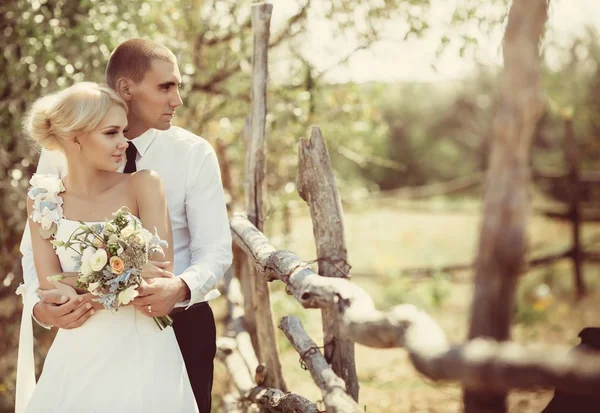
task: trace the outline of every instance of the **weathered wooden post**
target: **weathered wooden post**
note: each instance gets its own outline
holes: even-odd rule
[[[470,339],[483,336],[499,340],[509,340],[511,319],[514,309],[514,294],[526,247],[525,231],[529,207],[530,171],[528,163],[534,129],[543,112],[544,104],[541,87],[539,47],[547,17],[547,0],[514,0],[509,12],[503,47],[504,69],[499,92],[499,104],[493,123],[494,136],[484,199],[484,205],[475,275],[475,289],[471,310]],[[484,394],[473,392],[467,389],[464,396],[465,413],[506,412],[506,393]]]
[[[267,106],[266,102],[268,71],[268,49],[270,22],[273,5],[266,3],[257,3],[252,5],[252,26],[254,35],[253,54],[251,140],[247,151],[245,188],[246,196],[246,209],[249,219],[260,231],[263,227],[263,201],[265,194],[265,131]],[[266,367],[266,373],[265,386],[274,387],[285,391],[286,387],[282,374],[270,305],[269,289],[266,280],[256,272],[255,267],[251,265],[251,277],[253,288],[252,299],[255,311],[259,361]]]
[[[309,204],[312,221],[318,260],[318,273],[323,277],[349,278],[348,273],[350,269],[345,241],[342,207],[325,142],[319,128],[314,125],[309,140],[302,139],[299,145],[299,170],[297,180],[297,185],[300,196]],[[324,349],[325,357],[332,366],[334,372],[345,381],[348,393],[358,402],[359,385],[356,373],[354,351],[354,344],[346,339],[342,339],[340,332],[340,314],[336,309],[328,308],[322,310],[322,321],[324,337]]]
[[[298,318],[294,316],[284,316],[281,320],[279,327],[286,335],[299,354],[303,355],[302,361],[310,372],[315,383],[321,390],[328,413],[361,413],[363,410],[354,399],[349,396],[344,389],[344,382],[332,370],[328,362],[316,348],[316,344],[307,334]]]
[[[249,272],[252,265],[245,253],[244,253],[234,241],[233,254],[233,263],[235,270],[235,274],[239,279],[243,297],[244,317],[244,325],[251,337],[254,348],[258,350],[258,342],[256,330],[256,315],[254,311],[253,295],[254,287],[254,283],[252,277],[254,275]],[[251,133],[251,115],[247,115],[241,135],[247,155],[250,149]]]
[[[580,207],[582,187],[579,170],[579,157],[578,150],[573,128],[573,121],[570,114],[565,114],[564,119],[565,137],[564,148],[565,160],[569,169],[567,177],[569,182],[568,188],[569,198],[569,215],[572,225],[572,242],[571,257],[573,264],[577,300],[581,298],[585,295],[586,288],[583,277],[582,266],[582,260],[583,256],[581,246],[581,211]]]

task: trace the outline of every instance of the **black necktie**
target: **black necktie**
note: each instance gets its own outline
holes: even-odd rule
[[[124,169],[124,173],[131,173],[136,171],[137,170],[136,166],[136,162],[137,150],[133,142],[129,142],[129,145],[126,150],[126,157],[127,161]]]

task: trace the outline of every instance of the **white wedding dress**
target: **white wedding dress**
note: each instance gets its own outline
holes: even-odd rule
[[[198,412],[179,347],[173,329],[169,327],[161,331],[152,319],[137,311],[134,306],[125,306],[113,313],[103,309],[98,311],[79,328],[58,331],[46,357],[42,373],[24,413],[52,412],[57,413],[99,413]],[[55,238],[64,242],[81,223],[60,218]],[[75,263],[70,250],[58,248],[57,252],[63,271],[69,272],[74,270]]]

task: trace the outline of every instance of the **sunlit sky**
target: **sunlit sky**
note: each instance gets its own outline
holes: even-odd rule
[[[454,10],[461,4],[462,0],[432,0],[431,12],[427,18],[431,29],[420,39],[401,40],[405,31],[397,28],[402,26],[402,22],[388,22],[384,26],[384,38],[369,49],[357,52],[347,64],[331,70],[326,74],[326,79],[333,82],[404,81],[433,82],[452,80],[465,76],[479,63],[490,65],[498,65],[502,63],[500,45],[504,28],[498,25],[492,33],[484,34],[475,27],[468,32],[479,39],[479,45],[461,58],[458,52],[460,45],[454,41],[439,59],[434,58],[441,37],[445,34],[452,36],[449,24]],[[583,33],[586,25],[592,25],[600,36],[600,0],[553,0],[551,4],[546,56],[550,64],[557,62],[560,58],[550,45],[556,43],[567,47],[574,37]],[[303,40],[302,49],[319,71],[328,68],[356,46],[351,39],[334,38],[330,25],[326,20],[309,16],[308,38]],[[297,8],[297,2],[293,0],[273,0],[272,32],[276,31]],[[284,64],[276,59],[271,61],[272,73],[274,77],[284,74]],[[494,13],[488,6],[481,6],[482,13]],[[431,66],[435,61],[437,73]]]

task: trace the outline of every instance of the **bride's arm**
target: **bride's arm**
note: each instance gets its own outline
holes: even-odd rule
[[[168,261],[169,263],[165,269],[170,272],[173,272],[173,240],[171,224],[166,200],[162,182],[158,174],[153,171],[147,170],[142,170],[132,175],[134,188],[136,188],[136,198],[138,207],[139,217],[144,228],[154,233],[155,227],[161,239],[168,243],[168,247],[164,249],[164,256],[156,253],[149,258],[154,261]]]
[[[33,200],[28,197],[27,204],[28,218],[32,245],[34,262],[41,290],[47,290],[56,288],[48,279],[48,277],[59,274],[64,276],[63,284],[73,285],[77,279],[77,273],[73,272],[63,272],[57,255],[49,239],[44,239],[40,233],[41,223],[34,222],[31,218],[33,211]]]

